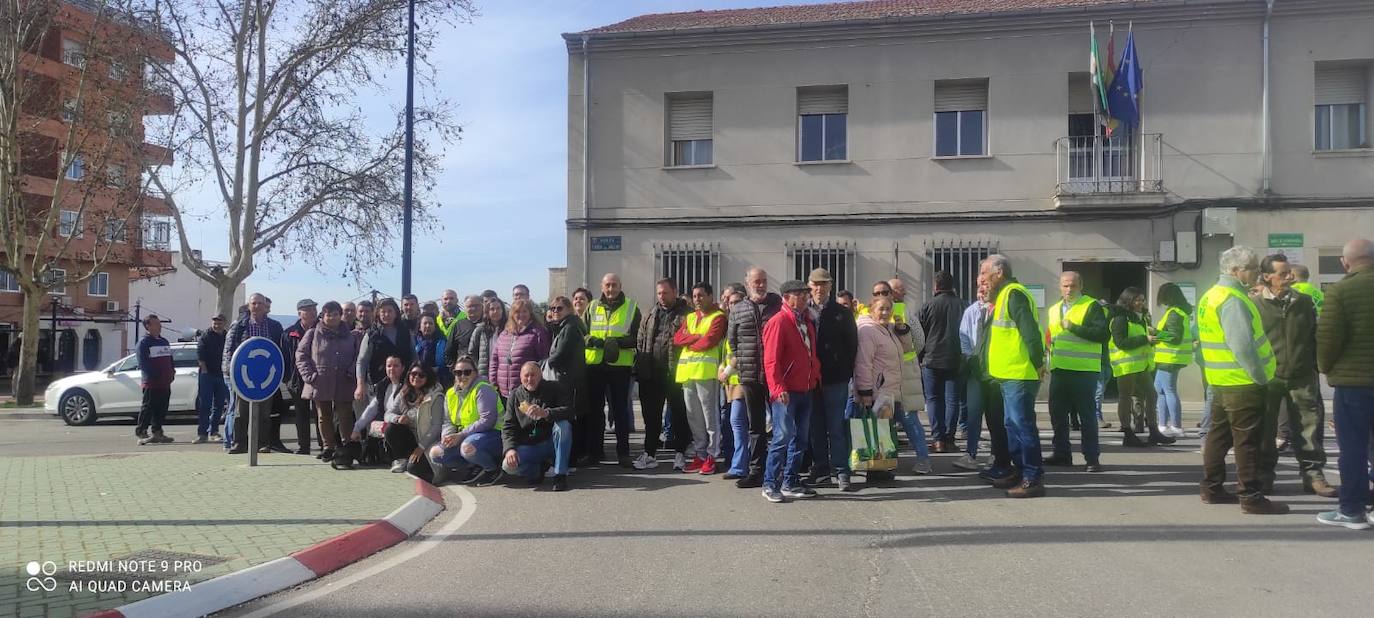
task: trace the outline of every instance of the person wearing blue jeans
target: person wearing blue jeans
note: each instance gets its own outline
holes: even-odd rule
[[[196,443],[202,443],[220,439],[219,427],[229,402],[229,394],[222,368],[222,359],[226,335],[224,315],[220,314],[212,317],[211,328],[203,333],[197,343],[198,363],[199,367],[197,399],[198,426]],[[230,426],[231,420],[226,426],[226,446]]]
[[[920,362],[922,385],[931,426],[931,438],[937,452],[955,452],[956,429],[959,424],[960,402],[963,398],[960,381],[961,367],[963,356],[961,352],[961,321],[968,304],[954,292],[954,279],[950,273],[940,270],[933,277],[934,296],[921,307],[917,319],[924,335],[923,347],[917,356]]]
[[[725,475],[727,480],[744,478],[749,472],[750,453],[749,420],[747,407],[743,396],[731,401],[729,407],[730,412],[729,423],[735,447],[730,460],[730,465]],[[732,389],[739,386],[735,385]]]
[[[959,403],[958,370],[940,369],[922,365],[921,372],[923,389],[931,430],[931,440],[938,444],[940,452],[954,452],[955,434],[958,418]]]
[[[221,375],[213,375],[203,372],[198,375],[198,391],[197,395],[198,427],[197,431],[198,439],[202,437],[212,440],[217,439],[220,435],[220,427],[228,402],[229,392],[225,378]]]
[[[1339,451],[1338,468],[1340,475],[1339,508],[1316,516],[1320,523],[1355,529],[1367,529],[1372,525],[1364,508],[1371,497],[1369,464],[1374,461],[1374,452],[1371,448],[1371,433],[1374,429],[1374,301],[1374,241],[1355,238],[1344,245],[1340,261],[1348,273],[1341,281],[1326,289],[1316,335],[1318,369],[1334,389],[1333,407]]]
[[[765,324],[762,334],[763,377],[769,389],[773,434],[767,450],[762,481],[762,496],[772,503],[784,502],[786,498],[811,498],[817,493],[802,482],[800,472],[803,457],[810,446],[808,435],[814,401],[813,392],[821,383],[821,369],[817,354],[817,330],[807,307],[809,287],[797,279],[782,283],[783,308]]]
[[[1181,426],[1181,402],[1178,392],[1178,383],[1180,367],[1176,365],[1170,366],[1158,365],[1155,377],[1154,386],[1158,394],[1157,403],[1157,409],[1158,423],[1164,428],[1160,431],[1177,438],[1182,435]]]
[[[554,476],[553,491],[566,491],[568,487],[567,477],[570,466],[572,435],[571,420],[575,413],[565,389],[558,383],[542,379],[542,370],[537,362],[527,362],[521,368],[520,376],[521,384],[512,391],[506,404],[500,429],[504,454],[501,468],[508,474],[521,476],[530,487],[537,487],[544,482],[547,461],[552,460]]]
[[[837,487],[842,491],[850,489],[850,470],[848,464],[850,440],[846,410],[858,346],[855,318],[850,310],[832,297],[833,283],[830,271],[817,267],[808,276],[810,298],[807,309],[817,328],[816,352],[820,366],[821,385],[814,393],[813,412],[809,429],[811,464],[809,481],[815,483],[834,474]]]
[[[808,432],[814,400],[809,392],[787,392],[784,397],[774,400],[770,405],[773,433],[770,443],[764,472],[763,487],[766,496],[769,490],[780,491],[783,497],[800,498],[815,496],[814,490],[808,496],[801,479],[800,470],[805,449],[809,446]]]
[[[1021,473],[995,483],[995,487],[1006,489],[1008,497],[1021,498],[1045,496],[1040,440],[1035,417],[1035,401],[1045,369],[1044,335],[1040,327],[1036,302],[1026,287],[1015,279],[1009,259],[1002,254],[993,254],[980,263],[979,282],[987,286],[989,297],[994,299],[992,319],[988,323],[986,342],[986,375],[1000,383],[1003,400],[1009,452]]]

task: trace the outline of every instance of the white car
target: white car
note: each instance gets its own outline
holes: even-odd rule
[[[46,389],[44,406],[47,413],[58,415],[69,425],[90,425],[100,416],[138,416],[142,403],[141,375],[136,354],[120,359],[102,370],[73,375],[52,382]],[[196,344],[192,343],[171,343],[175,375],[168,409],[169,413],[196,411],[198,388],[198,357]]]

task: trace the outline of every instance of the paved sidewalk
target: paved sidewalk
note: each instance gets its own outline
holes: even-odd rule
[[[132,602],[282,557],[386,516],[414,496],[414,480],[379,468],[340,472],[312,459],[293,455],[261,455],[259,468],[249,469],[244,458],[214,453],[156,452],[152,453],[54,457],[0,458],[0,616],[71,616]],[[56,584],[54,591],[28,591],[30,566],[39,567],[37,586]]]

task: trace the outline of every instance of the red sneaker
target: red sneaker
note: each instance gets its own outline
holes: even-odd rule
[[[699,474],[704,475],[708,475],[715,474],[716,470],[716,462],[714,458],[706,458],[700,468]]]
[[[703,459],[694,457],[690,463],[684,468],[684,472],[687,473],[699,472],[703,467]]]

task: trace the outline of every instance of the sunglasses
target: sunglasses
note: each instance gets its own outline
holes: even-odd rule
[[[551,312],[561,312],[565,311],[565,308],[560,306],[552,306],[547,309]]]
[[[455,376],[464,377],[473,375],[476,371],[473,369],[455,369],[453,372]]]
[[[887,296],[891,294],[891,290],[884,290],[880,291],[876,290],[872,293],[876,296]]]

